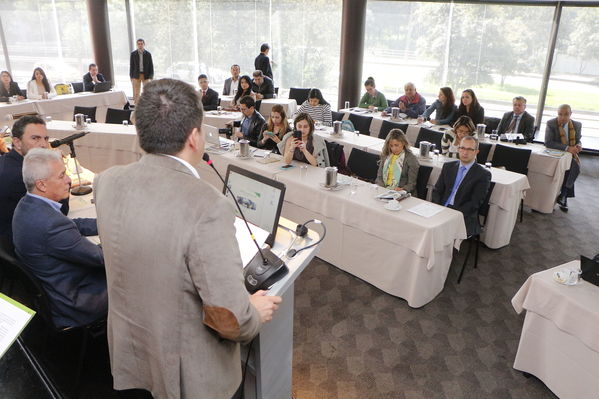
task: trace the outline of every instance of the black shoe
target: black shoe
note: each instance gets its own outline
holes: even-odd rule
[[[568,212],[568,210],[567,197],[563,196],[560,195],[557,200],[557,202],[560,208],[563,212]]]

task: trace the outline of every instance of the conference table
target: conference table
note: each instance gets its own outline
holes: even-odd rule
[[[284,109],[288,118],[291,118],[297,111],[298,104],[295,99],[283,98],[274,98],[270,99],[263,99],[257,101],[261,101],[260,107],[258,111],[267,119],[271,112],[273,105],[281,105]],[[220,96],[220,104],[222,108],[230,108],[233,100],[235,96]]]
[[[233,121],[237,120],[241,120],[243,116],[241,112],[219,111],[213,110],[215,111],[205,111],[204,114],[203,123],[218,128],[225,128],[227,124]]]
[[[489,248],[496,249],[508,245],[516,222],[521,201],[530,190],[528,176],[498,168],[491,168],[492,180],[495,185],[489,201],[489,209],[481,239]],[[332,128],[322,127],[314,133],[325,139],[343,145],[347,160],[352,149],[355,148],[379,155],[383,150],[384,140],[377,137],[345,132],[341,135],[332,135]],[[429,189],[426,199],[430,200],[432,196],[432,189],[439,177],[444,163],[455,159],[439,155],[436,160],[432,155],[428,158],[421,157],[418,149],[412,147],[412,152],[416,155],[421,165],[433,168],[427,184]]]
[[[285,183],[287,188],[282,216],[300,223],[317,217],[327,225],[327,238],[321,245],[319,256],[326,261],[376,286],[384,291],[407,300],[411,307],[421,307],[435,298],[442,290],[451,263],[453,247],[467,237],[462,214],[457,211],[426,202],[417,198],[410,198],[401,202],[402,211],[390,211],[384,208],[385,203],[374,198],[375,194],[385,192],[382,188],[347,177],[357,188],[356,194],[351,194],[350,186],[338,191],[327,191],[318,184],[324,182],[324,169],[308,166],[304,169],[297,163],[290,169],[281,168],[282,162],[261,163],[256,159],[239,158],[234,151],[210,155],[216,168],[224,174],[230,163],[262,175]],[[126,164],[138,160],[144,152],[138,147],[137,137],[132,126],[97,124],[92,124],[87,128],[91,133],[75,141],[79,161],[93,172],[99,172],[114,164]],[[51,137],[63,138],[74,133],[72,122],[53,121],[48,124]],[[207,165],[202,164],[197,167],[203,179],[222,191],[222,182]],[[439,212],[429,219],[407,211],[423,204],[438,207]]]
[[[561,399],[570,399],[597,398],[599,390],[599,330],[599,288],[583,280],[574,286],[563,285],[555,281],[552,274],[563,268],[580,269],[580,261],[577,260],[531,275],[512,299],[512,304],[517,313],[526,312],[518,349],[513,368],[535,375]]]
[[[299,253],[291,259],[285,258],[284,254],[294,238],[295,223],[281,217],[272,251],[283,259],[289,270],[288,274],[271,287],[268,294],[281,296],[283,300],[273,318],[269,323],[264,324],[259,334],[255,339],[251,349],[244,389],[245,398],[275,399],[282,398],[290,398],[292,393],[293,333],[294,285],[296,280],[318,252],[319,246],[313,247]],[[71,196],[69,202],[70,208],[69,217],[73,218],[84,217],[96,217],[95,205],[91,202],[93,194],[82,196]],[[294,248],[317,242],[320,237],[317,232],[310,229],[306,238],[296,242]],[[242,362],[247,358],[247,346],[242,346]],[[88,238],[93,242],[97,244],[101,241],[97,236]]]
[[[10,118],[9,115],[30,114],[38,114],[44,117],[48,117],[59,120],[73,120],[74,106],[93,107],[97,107],[96,112],[96,121],[105,121],[107,109],[110,108],[122,109],[127,102],[127,97],[123,91],[108,91],[103,93],[83,92],[56,96],[50,99],[44,100],[24,100],[13,103],[0,103],[0,125],[9,125],[13,122],[8,123]]]
[[[536,211],[543,213],[552,213],[555,207],[555,200],[561,188],[565,172],[570,168],[572,157],[569,152],[548,151],[544,145],[535,143],[528,143],[524,145],[516,145],[512,143],[493,141],[486,139],[482,141],[494,145],[489,155],[490,160],[496,145],[505,145],[523,149],[528,149],[532,150],[528,166],[528,178],[530,189],[524,199],[524,205]],[[408,124],[406,135],[410,143],[416,142],[421,127],[427,127],[431,129],[441,131],[449,129],[449,125],[418,124],[416,119],[407,119],[393,120],[388,116],[382,116],[382,112],[367,112],[363,110],[351,109],[339,110],[345,113],[344,119],[348,119],[350,113],[373,117],[370,129],[371,136],[377,137],[384,119],[397,123]]]

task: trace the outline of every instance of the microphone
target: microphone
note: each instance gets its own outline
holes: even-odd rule
[[[214,165],[208,154],[204,153],[202,158],[214,171],[223,183],[223,184],[231,195],[236,206],[250,234],[250,236],[256,247],[258,252],[246,267],[244,272],[245,286],[250,293],[254,293],[260,289],[266,289],[275,282],[286,274],[287,272],[285,263],[268,248],[261,249],[238,203],[234,194]],[[280,271],[284,271],[281,273],[276,273]]]
[[[87,133],[85,132],[81,132],[83,133],[77,133],[66,137],[62,139],[52,141],[50,144],[51,148],[56,148],[64,144],[69,144],[73,142],[73,141],[82,137],[86,135]]]

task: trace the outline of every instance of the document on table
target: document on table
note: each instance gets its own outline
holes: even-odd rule
[[[408,211],[423,217],[428,218],[433,216],[442,211],[444,208],[438,205],[427,202],[424,202],[420,204],[409,209]]]
[[[35,314],[34,311],[6,296],[0,293],[0,358],[3,356]]]
[[[243,219],[236,217],[235,223],[236,233],[236,237],[241,255],[243,266],[246,267],[258,251],[255,244],[252,239]],[[250,223],[249,224],[251,230],[255,237],[258,244],[261,249],[270,233],[259,227]]]

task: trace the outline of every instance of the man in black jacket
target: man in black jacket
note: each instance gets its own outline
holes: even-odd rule
[[[14,212],[17,205],[21,198],[26,194],[26,190],[22,175],[22,167],[24,157],[31,148],[48,148],[48,142],[49,138],[46,127],[45,121],[37,116],[24,116],[15,122],[12,130],[13,138],[13,147],[11,151],[0,157],[0,235],[9,237],[12,242],[12,221]],[[62,204],[61,211],[66,215],[69,209],[68,204],[68,198]]]
[[[153,63],[151,53],[144,49],[145,41],[141,38],[137,40],[137,49],[131,53],[130,60],[130,78],[132,82],[134,98],[136,104],[141,92],[141,87],[142,81],[144,86],[152,79],[153,79],[154,71]]]
[[[200,74],[198,77],[198,82],[200,89],[201,95],[201,99],[203,106],[204,110],[216,110],[218,105],[218,101],[219,97],[217,92],[209,87],[208,77],[204,74]]]
[[[105,82],[105,77],[98,71],[98,67],[95,63],[89,64],[88,72],[83,77],[84,91],[94,91],[95,85],[101,82]]]
[[[524,97],[518,96],[513,99],[513,112],[506,112],[503,116],[497,128],[499,134],[506,133],[521,133],[527,142],[532,142],[534,138],[534,126],[535,118],[527,112],[525,111],[526,107],[526,100]]]
[[[239,138],[243,138],[250,141],[250,145],[256,147],[261,130],[266,122],[262,115],[257,111],[255,109],[255,100],[250,96],[245,96],[240,99],[240,109],[243,115],[241,122],[240,132],[238,135]]]
[[[252,92],[256,93],[256,100],[268,99],[273,98],[275,92],[273,83],[272,79],[264,75],[261,70],[257,70],[253,72]]]
[[[434,203],[452,208],[462,212],[469,237],[480,233],[480,226],[478,218],[479,209],[487,194],[491,180],[491,173],[476,162],[476,156],[478,152],[478,140],[471,136],[467,136],[462,139],[458,148],[460,161],[448,162],[444,164],[440,175],[435,185],[432,197]]]
[[[272,81],[273,77],[272,68],[271,69],[270,61],[268,56],[270,49],[269,45],[267,43],[263,43],[260,50],[261,52],[255,59],[255,70],[261,70],[265,76],[269,77]]]

